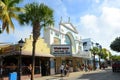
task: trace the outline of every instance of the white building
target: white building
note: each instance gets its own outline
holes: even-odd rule
[[[78,34],[78,32],[74,25],[69,21],[67,22],[62,22],[62,20],[59,24],[59,28],[57,30],[55,27],[51,26],[47,28],[46,29],[44,32],[44,36],[45,42],[49,45],[47,46],[51,47],[51,54],[55,55],[56,57],[55,62],[56,60],[56,67],[57,69],[55,70],[58,70],[58,68],[60,65],[60,64],[65,62],[66,63],[72,64],[71,68],[73,69],[70,69],[74,71],[76,70],[76,66],[79,67],[79,65],[83,64],[84,63],[84,59],[92,58],[91,57],[91,53],[87,52],[83,52],[83,46],[81,37]],[[68,48],[67,52],[69,52],[69,54],[66,53],[66,48],[67,50]]]
[[[94,42],[94,40],[90,38],[85,38],[87,39],[82,39],[83,46],[83,50],[86,51],[88,51],[94,47],[97,47],[98,42],[97,44],[95,40]]]
[[[82,39],[83,45],[83,50],[87,52],[88,50],[89,52],[91,48],[92,49],[94,47],[102,48],[102,46],[98,43],[92,39],[90,38],[85,38],[87,39]],[[95,55],[96,62],[96,66],[99,67],[98,61],[99,57],[98,55]],[[93,60],[92,58],[91,60]],[[93,55],[92,56],[93,58]]]
[[[79,52],[80,51],[82,51],[82,47],[81,38],[80,38],[76,29],[71,23],[60,23],[59,25],[59,29],[56,29],[52,27],[48,27],[46,30],[45,32],[44,30],[44,38],[46,42],[46,44],[47,42],[49,46],[57,44],[66,45],[71,45],[72,49],[72,54],[75,54]]]

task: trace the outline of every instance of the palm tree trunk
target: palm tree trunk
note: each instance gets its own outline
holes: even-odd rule
[[[34,80],[34,76],[35,64],[35,55],[36,43],[38,39],[39,35],[40,37],[40,32],[41,28],[39,24],[40,23],[36,21],[33,26],[33,44],[32,57],[32,69],[31,76],[31,80]]]
[[[34,71],[35,69],[34,70],[35,66],[34,68],[35,62],[35,53],[36,45],[35,47],[36,43],[36,40],[33,40],[33,44],[32,57],[32,67],[31,76],[31,80],[34,80]]]
[[[96,65],[95,58],[95,54],[94,56],[93,65],[94,71],[96,69]]]
[[[101,67],[100,56],[99,57],[99,69],[101,69]]]

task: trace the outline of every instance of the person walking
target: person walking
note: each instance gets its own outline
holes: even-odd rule
[[[66,64],[64,70],[65,77],[66,75],[68,78],[69,74],[69,68],[68,64]]]
[[[64,65],[62,63],[60,67],[61,77],[64,76]]]

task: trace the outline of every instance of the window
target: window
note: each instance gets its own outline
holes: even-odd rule
[[[83,42],[83,46],[87,46],[87,42]]]
[[[59,37],[59,33],[55,33],[55,36],[58,37]]]
[[[71,41],[69,36],[67,35],[65,35],[65,43],[67,44],[71,44]]]

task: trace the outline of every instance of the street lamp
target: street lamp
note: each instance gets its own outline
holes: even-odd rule
[[[22,64],[21,60],[22,48],[24,44],[24,41],[22,39],[19,41],[18,42],[20,48],[19,61],[19,71],[18,80],[21,80],[21,76],[22,72],[21,65]]]
[[[99,56],[99,65],[100,67],[99,68],[101,69],[101,62],[102,50],[102,46],[100,44],[99,47],[100,51]]]
[[[2,33],[2,29],[0,27],[0,35]]]

